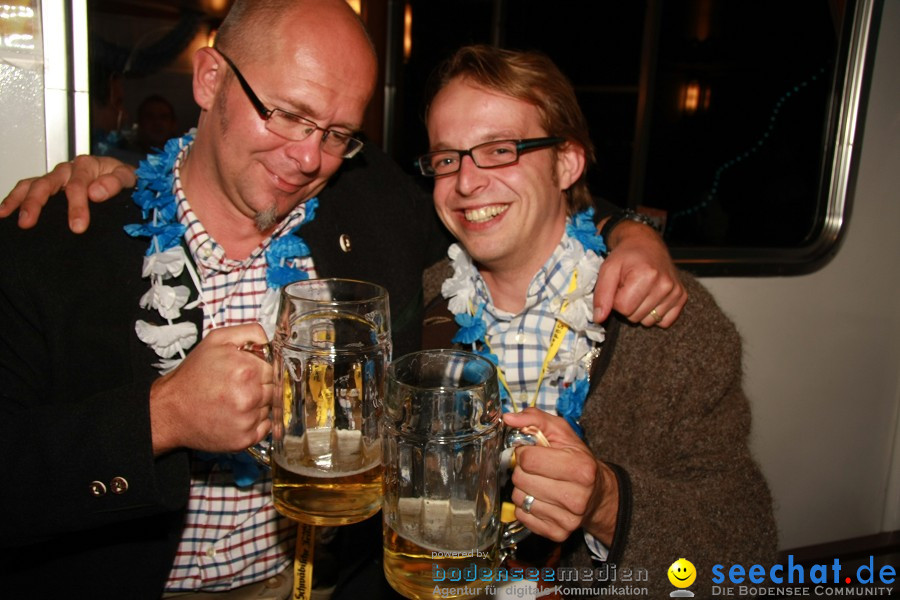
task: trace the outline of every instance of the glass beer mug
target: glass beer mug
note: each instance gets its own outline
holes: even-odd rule
[[[490,361],[469,352],[447,350],[422,351],[401,357],[389,366],[385,399],[383,528],[384,532],[384,570],[387,581],[407,598],[433,598],[440,587],[440,597],[459,598],[458,591],[465,588],[481,595],[491,578],[482,579],[482,574],[494,571],[501,561],[500,481],[500,456],[507,443],[504,437],[496,369]],[[474,580],[443,577],[448,572],[475,574]]]
[[[355,523],[373,515],[381,508],[382,466],[380,425],[385,372],[391,353],[388,295],[384,288],[367,282],[336,279],[318,279],[292,283],[283,289],[276,331],[272,345],[276,389],[281,389],[281,402],[275,401],[272,411],[272,433],[267,462],[272,468],[274,506],[282,514],[302,523],[327,526]]]

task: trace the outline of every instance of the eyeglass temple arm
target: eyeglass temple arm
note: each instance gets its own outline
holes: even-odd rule
[[[536,138],[517,142],[516,146],[519,151],[543,147],[564,143],[567,139],[559,137],[547,137],[545,138]]]
[[[271,111],[265,107],[253,91],[249,84],[238,69],[231,59],[224,54],[220,50],[216,49],[219,54],[226,62],[230,67],[254,108],[263,119],[268,119]]]

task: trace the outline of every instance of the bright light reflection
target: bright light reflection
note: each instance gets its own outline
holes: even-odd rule
[[[29,34],[11,34],[9,35],[2,36],[3,46],[13,48],[32,50],[35,48],[34,41],[34,36]]]
[[[403,51],[404,61],[408,61],[411,55],[412,49],[412,25],[413,17],[411,4],[407,3],[406,2],[404,10],[404,24]]]
[[[5,4],[0,4],[0,19],[14,19],[18,18],[31,20],[34,16],[34,10],[28,6],[20,6]]]

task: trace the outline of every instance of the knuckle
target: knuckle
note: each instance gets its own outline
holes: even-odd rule
[[[581,507],[576,514],[568,513],[564,516],[560,524],[564,530],[570,532],[576,530],[581,526],[583,515],[586,511],[586,507]]]
[[[573,471],[574,476],[573,481],[581,486],[592,486],[598,475],[598,467],[595,460],[591,459],[580,462]]]

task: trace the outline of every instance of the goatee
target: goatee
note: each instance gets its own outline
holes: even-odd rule
[[[257,212],[254,217],[256,228],[261,232],[265,232],[272,228],[276,224],[277,220],[276,208],[272,206],[268,208]]]

